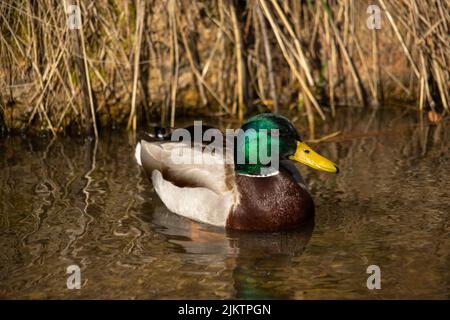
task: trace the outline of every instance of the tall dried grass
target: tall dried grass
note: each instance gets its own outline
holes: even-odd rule
[[[378,105],[389,100],[416,101],[420,110],[449,111],[450,5],[448,1],[389,0],[367,1],[343,0],[255,0],[249,1],[215,0],[206,2],[179,0],[154,1],[100,0],[96,1],[0,0],[0,130],[34,128],[49,130],[55,135],[69,126],[94,137],[103,126],[124,124],[133,131],[140,125],[158,118],[162,125],[175,126],[176,115],[192,112],[206,115],[235,117],[242,120],[247,113],[260,109],[270,109],[277,113],[282,105],[307,117],[312,137],[317,119],[331,119],[340,105],[354,104],[363,107],[371,104]],[[367,8],[372,2],[381,8],[381,30],[370,30],[367,26]],[[72,3],[81,7],[82,28],[72,30],[67,27],[68,9]]]

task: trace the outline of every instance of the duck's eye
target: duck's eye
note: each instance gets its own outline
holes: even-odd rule
[[[310,150],[306,150],[308,149],[304,150],[305,153],[310,153]]]

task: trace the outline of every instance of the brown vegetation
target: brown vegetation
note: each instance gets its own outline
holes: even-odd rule
[[[277,112],[282,105],[307,117],[312,136],[316,119],[331,119],[340,105],[354,104],[362,107],[384,103],[389,100],[417,101],[418,108],[440,113],[449,111],[450,2],[442,0],[382,0],[372,1],[340,0],[313,0],[291,1],[269,0],[235,1],[229,0],[197,1],[174,0],[158,1],[101,0],[97,1],[3,0],[0,4],[0,130],[34,128],[49,130],[55,134],[69,127],[84,131],[88,135],[97,135],[100,127],[107,125],[126,125],[130,131],[157,118],[163,126],[174,126],[177,114],[189,112],[206,115],[235,117],[242,120],[250,111],[268,109]],[[370,30],[367,26],[367,7],[372,3],[381,7],[381,30]],[[71,4],[81,6],[82,28],[72,30],[66,26],[73,13],[67,10]]]

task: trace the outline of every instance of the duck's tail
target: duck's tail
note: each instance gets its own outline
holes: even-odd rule
[[[154,126],[151,131],[147,132],[141,133],[139,138],[140,140],[144,140],[149,142],[162,141],[166,141],[170,140],[171,136],[171,131],[174,129],[169,127],[165,128],[157,126]],[[141,167],[142,165],[141,154],[141,142],[138,142],[135,149],[135,158],[137,162]]]
[[[138,142],[135,149],[135,158],[137,162],[140,166],[142,166],[141,155],[141,142]]]
[[[164,128],[162,127],[155,126],[152,131],[144,133],[140,135],[140,141],[145,141],[153,143],[153,142],[157,142],[172,141],[172,134],[175,128],[169,127]],[[135,153],[135,158],[138,164],[142,166],[141,150],[142,148],[141,142],[138,142],[136,146]],[[183,128],[189,133],[191,137],[195,137],[198,132],[196,133],[196,129],[193,125]],[[208,125],[201,125],[201,137],[204,137],[205,132],[210,129],[218,129]]]

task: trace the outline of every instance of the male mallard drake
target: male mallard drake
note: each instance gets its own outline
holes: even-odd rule
[[[213,225],[232,229],[245,230],[273,231],[293,228],[310,219],[314,214],[314,203],[294,163],[296,161],[316,169],[329,172],[338,172],[338,168],[334,163],[314,152],[302,139],[290,121],[284,117],[272,114],[261,114],[251,118],[244,123],[237,135],[226,135],[227,142],[232,141],[234,145],[212,150],[206,142],[212,140],[222,146],[221,137],[210,133],[210,127],[199,129],[195,127],[186,128],[181,134],[173,134],[165,139],[151,142],[143,140],[137,145],[135,155],[138,162],[149,176],[158,195],[169,210],[186,218]],[[180,137],[185,137],[187,132],[188,137],[194,132],[195,142],[178,141]],[[201,142],[197,141],[200,134]]]

